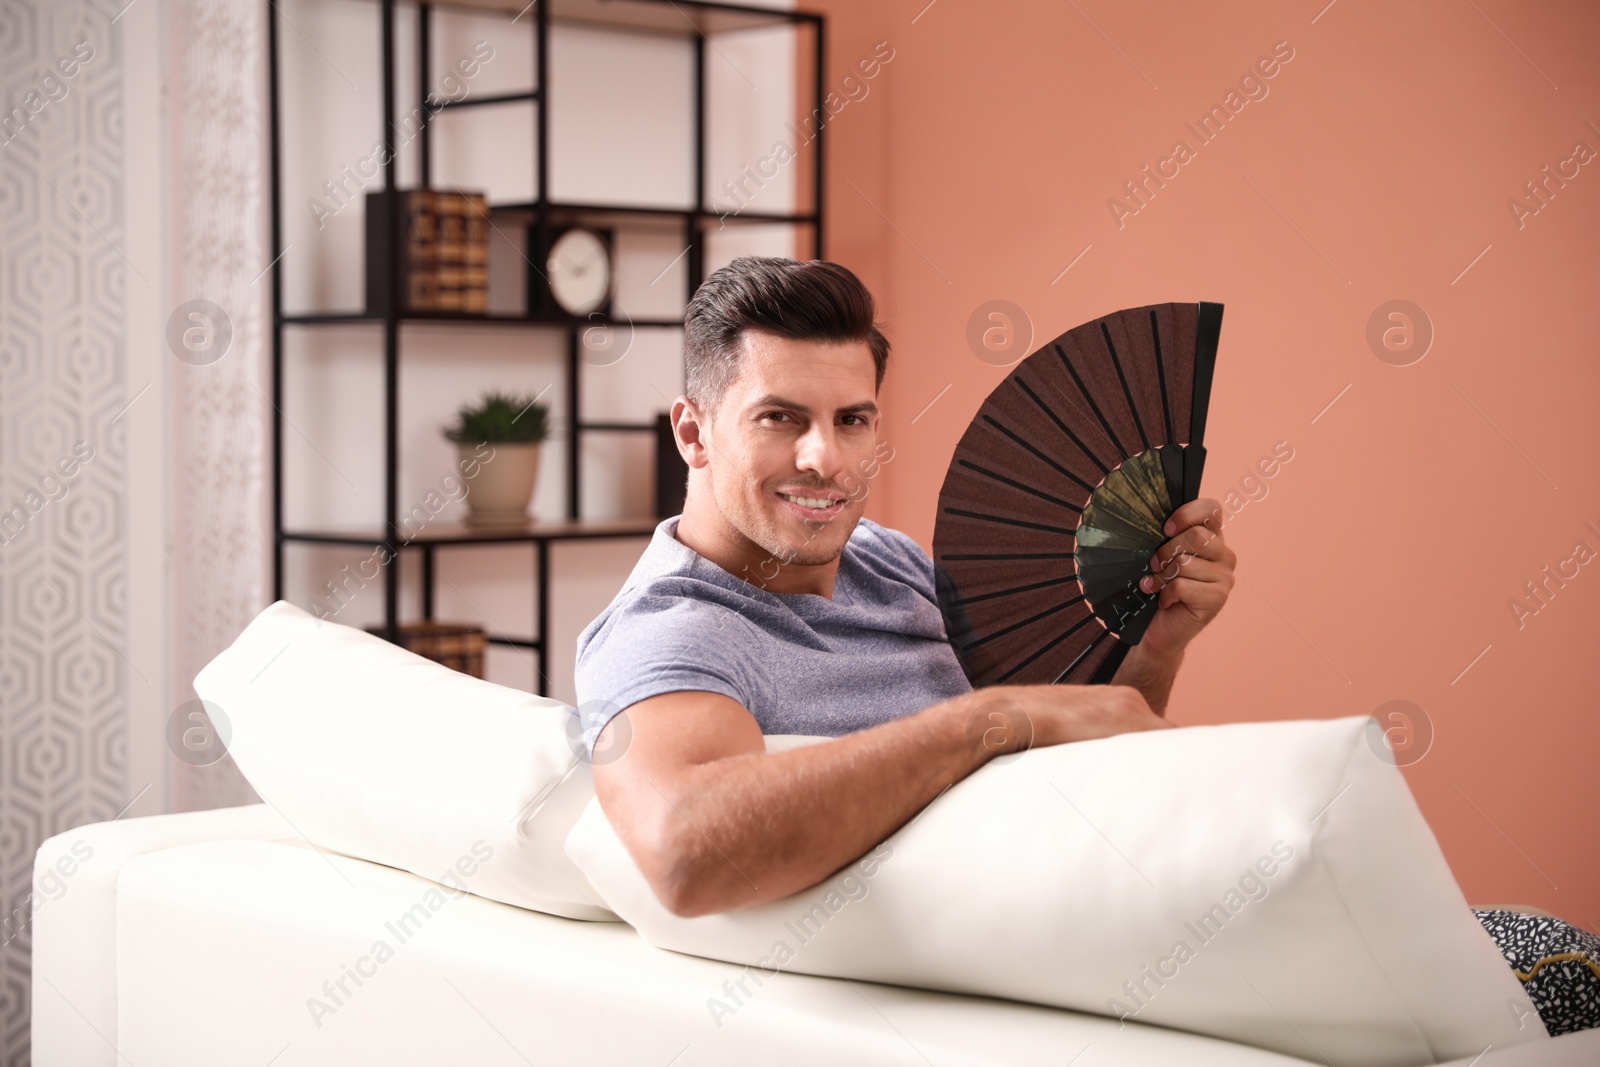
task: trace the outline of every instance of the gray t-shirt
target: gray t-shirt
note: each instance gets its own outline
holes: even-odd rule
[[[679,515],[664,519],[617,597],[578,637],[575,684],[585,747],[592,757],[595,738],[609,719],[637,701],[671,691],[701,690],[726,694],[750,710],[764,734],[842,735],[913,713],[972,689],[948,640],[935,595],[933,561],[910,536],[861,517],[841,554],[831,599],[813,593],[773,593],[723,570],[675,538]]]

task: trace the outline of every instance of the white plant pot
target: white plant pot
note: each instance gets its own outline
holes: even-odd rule
[[[476,463],[478,470],[476,477],[466,480],[468,512],[464,521],[471,525],[523,524],[531,519],[528,511],[535,487],[540,451],[540,443],[510,443],[498,442],[486,447],[493,450],[487,459],[482,458],[480,451],[484,446],[477,443],[458,443],[458,450],[463,469],[470,469],[469,464]]]

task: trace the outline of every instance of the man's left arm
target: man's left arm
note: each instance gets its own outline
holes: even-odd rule
[[[1139,582],[1140,593],[1158,596],[1158,609],[1138,644],[1130,648],[1111,683],[1139,688],[1153,712],[1164,714],[1170,692],[1187,645],[1223,607],[1233,586],[1236,555],[1222,538],[1223,512],[1218,501],[1201,497],[1180,507],[1169,519],[1164,530],[1170,539],[1151,557],[1151,573]]]

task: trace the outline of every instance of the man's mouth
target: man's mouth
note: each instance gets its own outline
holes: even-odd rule
[[[804,517],[809,518],[827,518],[839,513],[846,498],[829,494],[809,494],[777,492],[775,495]]]

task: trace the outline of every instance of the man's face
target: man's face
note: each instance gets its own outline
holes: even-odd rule
[[[837,559],[862,513],[879,423],[874,362],[866,342],[831,344],[788,339],[753,330],[742,334],[744,352],[736,380],[728,388],[711,421],[708,473],[719,512],[737,531],[780,562],[819,566]]]

